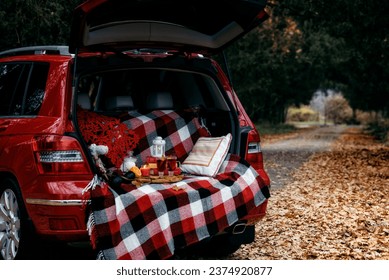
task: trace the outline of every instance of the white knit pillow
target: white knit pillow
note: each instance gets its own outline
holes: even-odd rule
[[[195,144],[192,150],[181,166],[181,170],[184,172],[197,175],[214,176],[216,175],[222,163],[226,157],[231,143],[232,137],[230,133],[225,136],[219,137],[200,137]]]

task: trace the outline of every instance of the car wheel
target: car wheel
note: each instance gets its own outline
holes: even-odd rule
[[[6,178],[0,182],[0,259],[10,260],[19,258],[22,254],[24,249],[24,242],[22,239],[24,235],[24,231],[27,229],[26,222],[26,213],[18,185],[14,180]]]

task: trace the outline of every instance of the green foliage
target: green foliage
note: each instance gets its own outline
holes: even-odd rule
[[[256,124],[257,129],[261,132],[261,135],[267,135],[284,134],[293,132],[298,130],[296,127],[290,124],[286,124],[282,123],[276,124],[262,121],[261,123]]]
[[[344,93],[353,109],[362,109],[366,111],[381,111],[384,116],[389,116],[389,16],[389,2],[377,0],[314,0],[289,0],[277,1],[270,1],[270,20],[238,42],[227,51],[230,61],[236,90],[251,117],[255,120],[264,119],[273,122],[285,121],[286,108],[291,105],[307,104],[315,90],[333,89]],[[297,22],[297,27],[292,26]]]
[[[389,120],[384,120],[380,119],[382,120],[377,120],[369,123],[367,127],[367,129],[368,133],[372,134],[375,138],[382,142],[387,143],[389,142]]]
[[[343,91],[354,109],[358,108],[368,111],[382,111],[385,115],[389,114],[389,40],[388,36],[389,32],[389,1],[372,0],[368,1],[362,0],[317,0],[313,1],[297,0],[285,0],[279,3],[284,8],[284,13],[298,21],[305,34],[323,33],[333,39],[326,41],[334,45],[329,51],[330,57],[323,71],[324,76],[321,81],[323,88],[331,86]]]
[[[246,35],[244,39],[237,42],[227,50],[227,54],[230,64],[234,85],[241,100],[251,118],[255,120],[262,119],[272,122],[284,122],[287,108],[291,104],[297,104],[303,97],[304,93],[309,93],[306,97],[310,95],[310,91],[306,90],[307,83],[301,82],[306,79],[302,74],[301,68],[306,67],[306,63],[300,54],[301,50],[301,35],[295,26],[295,23],[286,18],[276,18],[265,22],[262,28],[253,31]]]
[[[0,50],[24,46],[35,45],[56,44],[54,45],[68,44],[68,39],[70,30],[71,18],[74,8],[83,1],[77,0],[0,0],[0,33],[2,37],[0,41]]]

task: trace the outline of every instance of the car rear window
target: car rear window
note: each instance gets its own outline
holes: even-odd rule
[[[214,80],[210,77],[206,75],[198,73],[186,71],[147,68],[143,69],[137,69],[123,69],[101,72],[84,76],[79,79],[79,94],[88,94],[94,111],[103,111],[107,110],[108,100],[116,96],[122,97],[129,96],[132,100],[132,107],[127,109],[147,110],[147,97],[150,93],[157,92],[168,92],[173,98],[173,106],[175,110],[180,110],[192,107],[201,106],[207,108],[216,108],[222,110],[229,110],[220,90]]]

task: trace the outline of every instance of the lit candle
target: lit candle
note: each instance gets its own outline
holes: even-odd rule
[[[141,173],[143,177],[149,177],[150,175],[150,169],[147,165],[143,165],[140,169]]]

